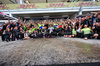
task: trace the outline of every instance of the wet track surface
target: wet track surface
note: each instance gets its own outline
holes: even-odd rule
[[[42,65],[59,64],[75,63],[79,63],[94,62],[100,62],[100,40],[91,39],[87,40],[76,38],[66,38],[60,37],[62,38],[49,38],[45,39],[41,38],[37,39],[21,40],[8,42],[4,42],[0,41],[0,64],[3,65],[1,64],[8,65],[22,65],[20,66],[27,65]]]

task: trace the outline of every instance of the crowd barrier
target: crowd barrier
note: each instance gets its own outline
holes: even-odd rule
[[[86,1],[84,2],[71,2],[67,3],[69,2],[65,2],[51,3],[38,3],[24,4],[4,4],[0,5],[0,10],[11,9],[35,9],[48,8],[58,8],[71,7],[79,7],[83,6],[83,7],[96,6],[100,6],[100,2]]]

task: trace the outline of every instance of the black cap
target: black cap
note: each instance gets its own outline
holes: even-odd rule
[[[97,14],[100,15],[100,13]]]

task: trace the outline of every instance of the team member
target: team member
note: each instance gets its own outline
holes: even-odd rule
[[[97,39],[100,39],[100,23],[96,23],[95,30],[98,35]]]
[[[19,35],[19,39],[22,39],[23,41],[24,35],[24,29],[23,31],[22,27],[20,27],[20,32],[18,33]]]
[[[97,19],[95,19],[96,21],[96,23],[100,23],[100,13],[97,14]]]
[[[13,29],[12,34],[12,40],[15,41],[13,40],[18,40],[19,38],[18,34],[19,30],[18,32],[18,27],[17,26]]]
[[[29,35],[28,30],[24,33],[24,39],[30,39]]]
[[[8,27],[5,32],[5,39],[7,42],[10,41],[11,35],[10,29]]]
[[[50,25],[49,29],[48,27],[49,31],[50,37],[53,35],[53,31],[54,29],[53,25]]]
[[[61,38],[61,31],[59,27],[59,26],[56,28],[56,32],[57,36],[60,36]]]
[[[72,33],[72,37],[74,37],[78,34],[76,34],[76,30],[73,26]]]
[[[65,28],[65,32],[64,37],[71,37],[72,33],[72,31],[71,26],[66,26]]]
[[[100,12],[98,12],[96,21],[95,30],[96,31],[98,35],[97,39],[100,39]]]
[[[31,27],[29,31],[28,29],[29,35],[30,36],[28,37],[33,38],[33,34],[32,36],[33,32],[32,28]]]
[[[91,33],[92,30],[91,29],[86,26],[88,25],[84,25],[84,27],[81,31],[85,32],[84,33],[84,39],[86,40],[90,37],[92,36],[97,37],[98,35],[99,34],[95,34]]]
[[[5,36],[4,38],[5,34],[5,30],[2,31],[2,36],[1,37],[2,41],[5,41]]]
[[[37,28],[38,33],[40,38],[43,37],[42,30],[40,27],[38,30]]]
[[[31,36],[33,36],[33,38],[38,38],[37,32],[34,30]]]

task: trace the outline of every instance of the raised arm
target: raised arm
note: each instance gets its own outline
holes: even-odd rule
[[[98,13],[96,12],[91,12],[91,14],[96,14],[94,16],[96,17]]]
[[[18,17],[18,22],[20,22],[20,17]]]
[[[89,13],[86,14],[86,19],[88,19],[88,17]]]
[[[79,28],[81,25],[81,17],[79,17]]]
[[[75,19],[74,17],[75,21],[77,18],[75,13]]]
[[[8,22],[10,22],[10,16],[8,19]]]

